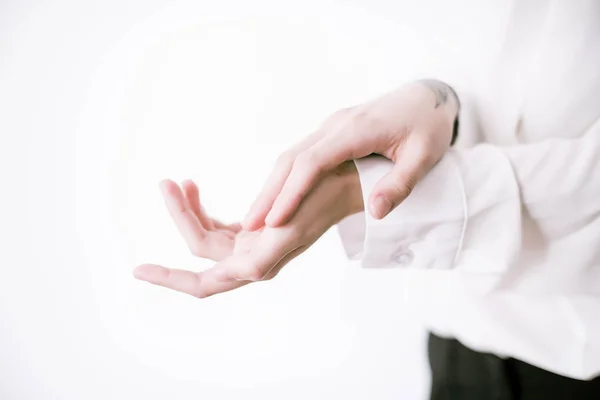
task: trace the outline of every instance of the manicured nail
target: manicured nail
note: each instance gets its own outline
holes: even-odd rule
[[[382,195],[377,195],[371,203],[370,211],[372,216],[376,218],[380,219],[384,217],[391,211],[392,207],[392,203],[386,198]]]

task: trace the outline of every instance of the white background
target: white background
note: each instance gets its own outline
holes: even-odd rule
[[[334,229],[272,281],[253,285],[203,301],[133,280],[130,270],[141,262],[201,270],[211,263],[190,256],[164,208],[156,183],[163,178],[195,178],[208,211],[229,222],[243,217],[279,152],[316,128],[322,119],[338,108],[360,102],[416,77],[430,77],[453,63],[477,68],[486,48],[483,38],[490,29],[479,16],[491,10],[483,2],[403,1],[195,1],[70,1],[36,2],[3,0],[0,4],[0,132],[1,136],[0,399],[17,399],[425,399],[428,380],[423,329],[402,290],[402,271],[364,271],[346,261]]]

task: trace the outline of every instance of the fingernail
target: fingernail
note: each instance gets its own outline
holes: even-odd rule
[[[382,195],[377,195],[371,204],[370,210],[373,217],[380,219],[386,216],[390,212],[392,207],[392,203],[386,198]]]

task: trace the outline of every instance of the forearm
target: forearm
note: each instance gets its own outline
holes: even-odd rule
[[[356,166],[352,160],[348,162],[345,162],[336,169],[336,174],[343,182],[344,193],[341,197],[341,201],[340,205],[343,209],[342,218],[364,211],[364,203],[360,180]]]

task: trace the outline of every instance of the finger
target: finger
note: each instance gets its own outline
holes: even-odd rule
[[[242,224],[245,230],[255,231],[264,225],[265,218],[269,212],[275,200],[279,194],[291,170],[297,154],[317,142],[320,137],[322,136],[323,132],[319,130],[305,138],[280,156],[266,181],[257,198],[252,205]]]
[[[286,155],[279,159],[266,181],[260,193],[250,209],[243,222],[244,229],[251,231],[259,229],[264,223],[265,218],[269,212],[272,205],[284,184],[291,169],[292,163],[291,156]]]
[[[238,281],[225,281],[217,280],[214,274],[216,267],[200,273],[195,273],[190,271],[174,269],[170,269],[162,266],[150,264],[141,265],[134,269],[133,273],[135,278],[160,286],[191,295],[198,298],[205,298],[212,295],[225,292],[248,284],[250,282]]]
[[[335,146],[331,145],[331,139],[327,138],[317,143],[310,148],[298,155],[290,173],[265,220],[266,224],[271,227],[277,227],[282,225],[292,217],[294,212],[304,198],[319,180],[324,173],[331,170],[347,160],[353,158],[355,151],[352,141],[338,140]]]
[[[270,231],[263,233],[257,243],[251,248],[249,252],[237,254],[227,259],[223,264],[223,268],[218,274],[218,279],[229,280],[256,281],[263,280],[272,269],[288,254],[298,246],[295,242],[292,232],[276,232]]]
[[[208,230],[214,230],[214,225],[212,219],[208,215],[204,209],[200,201],[199,192],[197,185],[191,180],[184,180],[181,185],[183,193],[189,207],[196,216],[203,227]]]
[[[203,252],[203,241],[207,232],[200,223],[196,216],[188,207],[183,194],[180,188],[175,182],[169,180],[165,180],[160,183],[160,187],[168,210],[171,217],[175,223],[177,228],[187,244],[189,249],[198,256],[202,256]]]
[[[437,160],[433,159],[426,142],[409,138],[402,146],[398,148],[393,158],[395,162],[393,169],[380,180],[375,186],[370,196],[369,203],[369,212],[374,218],[381,219],[387,215],[407,198],[411,194],[419,180],[430,170]]]
[[[346,161],[364,157],[378,150],[377,145],[378,135],[374,135],[372,131],[374,127],[369,118],[351,116],[339,119],[330,125],[327,132],[321,139],[308,149],[298,155],[291,171],[280,193],[265,220],[266,224],[271,227],[280,226],[289,220],[303,199],[324,173],[330,171]]]

